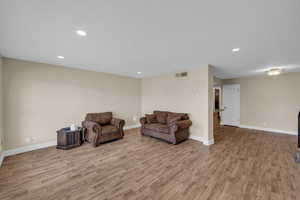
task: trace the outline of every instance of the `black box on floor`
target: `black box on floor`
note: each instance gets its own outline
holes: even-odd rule
[[[298,118],[298,148],[296,156],[296,162],[299,163],[300,163],[300,113],[299,111]]]
[[[71,131],[69,127],[65,127],[67,128],[63,128],[57,131],[57,149],[65,149],[63,150],[69,149],[80,146],[83,142],[82,129]]]

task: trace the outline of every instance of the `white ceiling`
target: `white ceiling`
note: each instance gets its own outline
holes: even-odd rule
[[[264,73],[263,70],[271,66],[287,66],[286,71],[299,71],[300,61],[300,0],[294,0],[105,0],[0,0],[0,52],[3,56],[46,63],[106,72],[134,77],[147,77],[169,72],[180,71],[201,66],[209,63],[216,67],[215,73],[218,78],[229,78]],[[74,33],[78,29],[86,30],[88,34],[86,38],[81,38]],[[231,49],[238,47],[242,49],[239,53],[232,53]],[[64,60],[57,59],[58,54],[64,56]],[[138,75],[139,70],[142,74]]]

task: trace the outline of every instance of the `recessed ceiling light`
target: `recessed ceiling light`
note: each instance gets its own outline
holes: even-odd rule
[[[81,36],[86,36],[87,34],[87,32],[82,30],[77,30],[76,33]]]
[[[137,72],[137,74],[142,74],[142,72]]]
[[[232,52],[239,52],[240,50],[240,48],[234,48],[233,47]]]
[[[277,68],[272,68],[268,70],[267,69],[267,74],[270,76],[275,76],[281,74],[282,70],[283,69]]]
[[[57,56],[58,59],[64,59],[64,56]]]

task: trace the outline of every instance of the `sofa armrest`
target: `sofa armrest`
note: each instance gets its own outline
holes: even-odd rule
[[[97,123],[92,121],[83,121],[82,123],[82,127],[83,127],[91,131],[96,132],[101,132],[101,128],[100,124]]]
[[[192,121],[190,120],[180,120],[182,121],[177,121],[176,123],[179,129],[189,128],[192,124]]]
[[[112,118],[111,123],[111,124],[119,129],[123,129],[124,125],[125,125],[125,121],[121,119],[116,118]]]
[[[85,131],[85,136],[84,136],[86,140],[90,142],[95,146],[96,146],[98,139],[100,136],[102,131],[102,127],[98,123],[91,121],[83,121],[82,123],[82,127],[87,129],[87,131]]]
[[[140,117],[140,122],[142,126],[143,128],[146,123],[146,117],[142,117],[141,119]]]

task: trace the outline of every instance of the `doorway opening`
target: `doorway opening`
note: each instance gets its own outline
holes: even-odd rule
[[[220,128],[221,116],[220,111],[221,113],[221,87],[214,87],[214,107],[213,122],[214,130],[218,130],[216,129]]]

